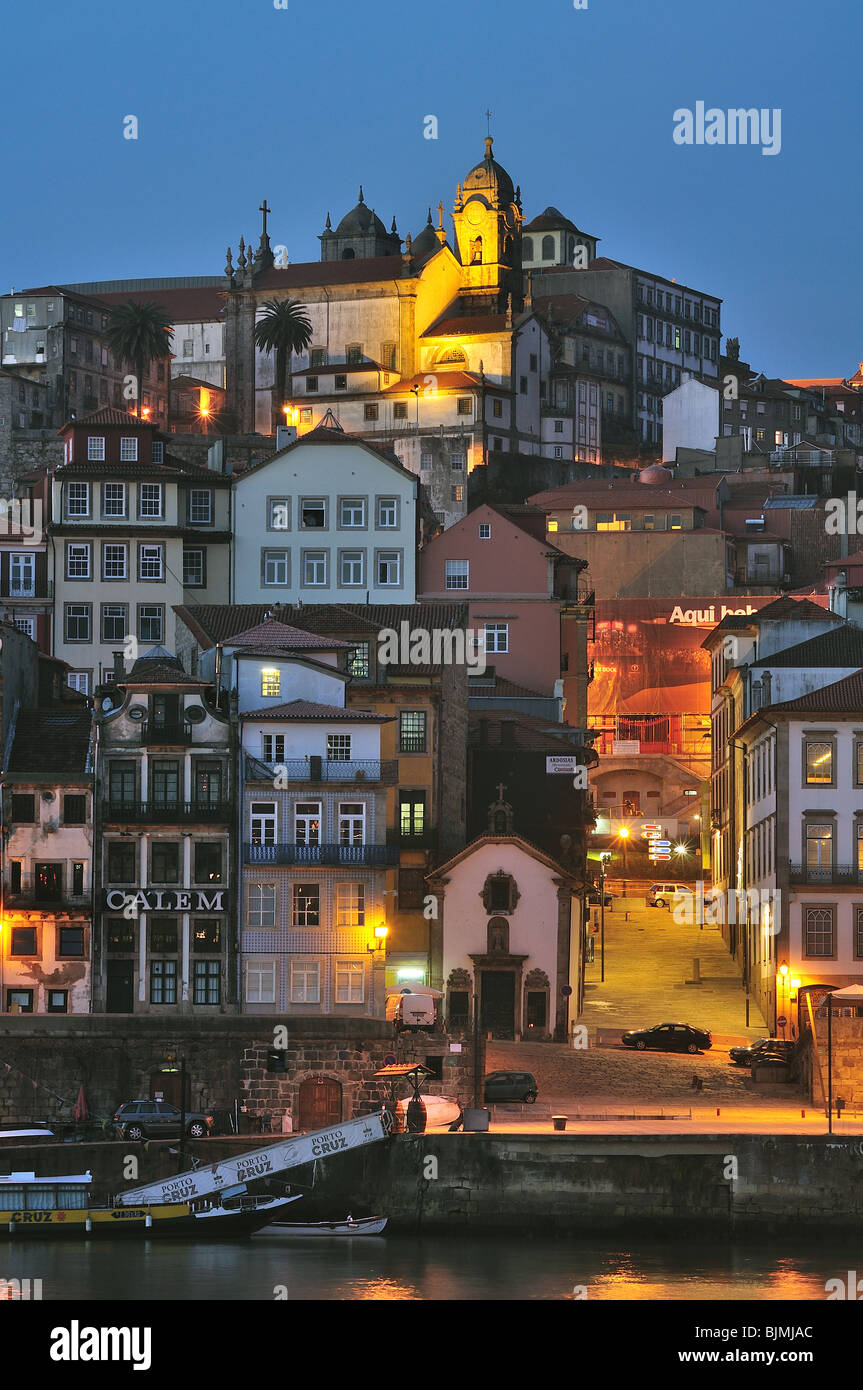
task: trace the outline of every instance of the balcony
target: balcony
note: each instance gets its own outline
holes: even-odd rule
[[[322,757],[288,759],[283,762],[255,759],[273,777],[278,773],[286,774],[289,782],[316,782],[347,783],[364,781],[394,783],[398,776],[398,763],[394,760],[385,761],[373,759],[335,760],[329,761]]]
[[[806,885],[804,884],[831,886],[855,885],[863,882],[863,869],[847,864],[839,864],[817,867],[791,863],[790,868],[790,884]]]
[[[191,726],[179,723],[163,724],[156,724],[148,720],[141,725],[141,743],[146,745],[177,746],[189,746],[192,742],[192,735]]]
[[[146,802],[109,802],[102,802],[102,822],[121,823],[159,823],[178,824],[191,822],[230,824],[232,812],[231,803],[227,801],[187,802],[172,801]]]
[[[279,845],[245,844],[245,862],[249,864],[262,864],[284,866],[325,866],[360,865],[368,867],[383,867],[399,865],[399,852],[396,846],[371,844],[355,845],[330,844],[316,845],[283,844]]]

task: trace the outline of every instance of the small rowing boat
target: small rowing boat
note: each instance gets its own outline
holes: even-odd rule
[[[379,1216],[355,1219],[349,1215],[344,1221],[309,1223],[295,1223],[283,1221],[274,1221],[268,1229],[281,1235],[306,1236],[372,1236],[381,1234],[386,1226],[388,1218],[384,1216]]]

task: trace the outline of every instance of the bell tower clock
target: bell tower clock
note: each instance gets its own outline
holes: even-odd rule
[[[485,158],[467,174],[463,184],[459,184],[453,211],[453,218],[459,259],[463,268],[461,294],[486,302],[487,308],[502,308],[510,293],[517,308],[521,306],[521,226],[523,220],[519,190],[514,189],[510,176],[492,157],[493,140],[489,135],[485,141]]]

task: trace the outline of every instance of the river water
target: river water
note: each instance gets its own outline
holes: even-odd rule
[[[41,1241],[0,1248],[0,1279],[41,1279],[44,1300],[368,1300],[637,1300],[825,1301],[825,1283],[863,1265],[863,1249],[799,1237],[786,1247],[770,1244],[625,1243],[618,1238],[556,1239],[407,1236],[303,1239],[263,1231],[244,1243],[103,1242],[78,1245]]]

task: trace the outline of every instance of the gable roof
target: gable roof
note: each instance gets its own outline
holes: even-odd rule
[[[68,780],[80,781],[89,775],[87,770],[92,718],[90,710],[70,709],[61,704],[42,708],[20,710],[17,717],[14,739],[7,772],[11,779],[57,782]]]
[[[859,717],[863,709],[863,668],[831,684],[794,699],[765,707],[774,713],[814,713],[847,714]]]
[[[407,621],[414,627],[426,629],[467,626],[468,604],[429,601],[413,604],[319,604],[278,606],[278,620],[303,626],[309,633],[352,635],[376,639],[382,628],[398,629],[400,621]],[[244,632],[253,625],[263,623],[276,604],[227,604],[175,605],[174,610],[205,651],[217,644],[231,645],[235,634]]]
[[[348,649],[350,644],[335,638],[326,639],[318,635],[272,618],[265,620],[234,635],[229,643],[233,647],[246,647],[294,650],[321,650]]]
[[[761,667],[770,668],[810,668],[844,666],[851,667],[863,666],[863,630],[845,623],[838,627],[752,662],[751,668]]]
[[[471,842],[450,859],[427,875],[427,879],[438,879],[443,877],[456,866],[487,845],[494,847],[511,845],[551,870],[555,876],[561,878],[574,885],[580,882],[577,878],[535,845],[519,836],[513,834],[498,836],[484,834]]]
[[[408,479],[418,488],[419,482],[417,475],[404,468],[394,453],[385,446],[375,444],[357,435],[346,433],[340,426],[334,427],[322,423],[308,431],[287,446],[252,465],[236,475],[237,484],[241,484],[251,475],[281,459],[294,450],[311,445],[329,444],[344,445],[360,448],[372,454],[402,476]]]
[[[301,699],[252,711],[243,712],[238,716],[242,719],[249,719],[310,722],[309,721],[327,720],[333,722],[392,722],[396,717],[354,707],[347,707],[316,703]]]

